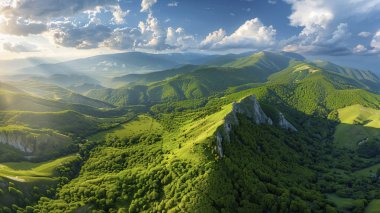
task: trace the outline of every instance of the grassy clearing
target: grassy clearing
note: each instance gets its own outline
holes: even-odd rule
[[[142,134],[149,133],[158,132],[162,132],[163,128],[160,123],[159,123],[154,119],[151,117],[144,115],[139,115],[138,118],[130,122],[121,125],[115,128],[105,131],[96,134],[89,137],[90,140],[97,141],[103,141],[109,134],[112,135],[117,136],[120,138],[127,138]]]
[[[338,110],[339,115],[339,119],[340,119],[342,123],[353,124],[363,124],[364,126],[376,128],[380,128],[379,121],[380,123],[380,110],[364,107],[360,105],[357,104]]]
[[[343,198],[338,196],[335,194],[327,194],[327,199],[335,204],[336,204],[337,207],[342,210],[347,209],[349,209],[353,207],[354,203],[354,199],[347,198]]]
[[[78,156],[74,155],[70,155],[65,157],[59,158],[55,160],[46,162],[38,163],[25,162],[9,163],[4,163],[0,164],[0,177],[13,180],[19,182],[30,182],[44,180],[52,180],[55,175],[55,169],[59,166],[70,161],[75,159]]]
[[[380,163],[378,164],[376,164],[372,166],[359,170],[353,173],[356,176],[369,177],[375,174],[376,174],[377,170],[380,169]]]
[[[367,138],[380,138],[380,110],[364,107],[361,105],[351,105],[353,106],[346,107],[339,110],[338,111],[339,118],[341,122],[337,127],[336,131],[334,135],[334,142],[337,147],[343,147],[351,149],[355,149],[359,142]]]
[[[372,200],[369,204],[365,211],[365,213],[376,213],[380,212],[380,199],[375,199],[377,200]]]

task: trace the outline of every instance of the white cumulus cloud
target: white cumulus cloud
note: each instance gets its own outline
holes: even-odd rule
[[[263,48],[271,46],[275,44],[275,40],[276,30],[271,26],[266,26],[257,18],[253,18],[255,19],[248,20],[235,31],[230,35],[226,36],[224,30],[219,30],[214,32],[210,34],[201,42],[201,46],[205,47],[209,46],[210,49],[248,49]]]
[[[367,49],[364,45],[360,44],[359,44],[353,48],[353,52],[356,53],[363,53],[367,51]]]
[[[370,32],[361,32],[357,35],[364,38],[367,38],[372,35]]]
[[[224,29],[220,28],[219,30],[213,32],[208,34],[208,35],[200,44],[201,48],[209,48],[213,45],[221,41],[226,35],[226,33]]]
[[[379,32],[378,30],[372,39],[371,44],[370,44],[374,51],[376,52],[380,52],[380,31]]]
[[[153,5],[157,3],[157,0],[142,0],[141,5],[141,10],[139,11],[144,12],[149,11]]]
[[[328,0],[284,0],[291,5],[292,11],[289,17],[290,25],[303,28],[300,34],[293,37],[284,42],[282,42],[287,49],[291,49],[297,52],[303,53],[331,55],[342,55],[351,54],[353,51],[349,39],[351,35],[349,28],[368,18],[380,18],[380,0],[348,0],[344,1],[338,0],[334,1]],[[359,33],[359,36],[371,36],[366,32]],[[350,23],[350,26],[346,23],[346,22]]]

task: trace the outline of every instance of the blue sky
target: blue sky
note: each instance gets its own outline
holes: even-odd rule
[[[68,0],[64,1],[48,0],[0,0],[0,58],[5,59],[28,57],[82,57],[99,54],[128,51],[163,52],[240,53],[238,52],[266,50],[298,52],[311,58],[328,59],[351,66],[374,69],[379,68],[380,40],[380,0],[217,0]]]

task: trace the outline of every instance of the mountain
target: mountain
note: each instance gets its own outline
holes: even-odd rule
[[[123,80],[142,82],[147,81],[147,85],[128,86],[117,89],[113,89],[93,90],[88,93],[89,97],[121,106],[131,104],[131,105],[141,103],[188,99],[205,97],[222,91],[230,87],[250,83],[265,82],[270,75],[287,67],[293,59],[279,54],[268,52],[260,52],[224,65],[220,67],[207,66],[203,67],[186,66],[181,68],[154,73],[149,73],[144,75],[126,76]],[[163,79],[168,77],[168,79],[151,83],[150,81]]]
[[[86,94],[90,91],[96,89],[104,89],[104,87],[98,84],[84,83],[76,85],[72,85],[68,87],[67,88],[72,91],[76,92],[76,93],[85,95]]]
[[[312,200],[317,200],[321,205],[317,209],[325,209],[328,203],[322,194],[314,190],[315,184],[307,185],[312,182],[314,174],[306,165],[312,162],[306,162],[301,166],[302,158],[308,156],[310,152],[295,135],[280,127],[263,123],[252,122],[258,117],[266,115],[257,101],[247,98],[234,108],[231,103],[224,106],[213,114],[211,108],[202,108],[198,113],[189,112],[180,112],[180,116],[185,116],[186,120],[173,120],[170,130],[165,128],[165,124],[170,118],[170,114],[161,114],[162,118],[158,120],[142,117],[133,121],[121,132],[109,137],[104,145],[100,146],[88,160],[84,166],[80,176],[61,189],[56,199],[46,199],[34,207],[37,211],[73,211],[79,207],[88,211],[103,209],[114,208],[114,203],[102,204],[102,187],[110,187],[113,193],[107,196],[112,200],[119,196],[118,202],[121,208],[133,212],[166,209],[176,210],[180,205],[183,212],[198,209],[203,212],[210,212],[219,210],[232,211],[236,208],[243,210],[255,209],[266,210],[266,205],[273,206],[275,201],[272,190],[278,189],[281,196],[286,200],[294,200],[291,208],[289,202],[278,208],[291,209],[295,211],[299,209],[307,209]],[[217,146],[214,140],[219,129],[226,125],[225,120],[232,113],[240,111],[244,108],[252,115],[249,120],[241,114],[233,114],[239,120],[231,128],[230,142],[223,142],[223,158],[216,151]],[[75,195],[80,194],[80,187],[86,188],[82,196],[74,196],[69,200],[67,195]],[[277,170],[272,170],[271,165],[280,160],[284,163],[277,164]],[[143,130],[141,127],[150,124],[156,127]],[[198,117],[203,110],[209,113],[205,116]],[[298,146],[302,152],[297,152],[292,148]],[[268,197],[266,204],[262,204],[263,197]],[[145,183],[157,183],[148,188]],[[256,113],[250,111],[258,107],[260,110]],[[139,127],[139,133],[130,129]],[[273,177],[283,177],[274,182]],[[292,185],[292,190],[287,189],[288,184]],[[237,201],[247,199],[243,204]],[[248,193],[253,189],[257,193]],[[122,133],[125,138],[118,138]],[[177,191],[178,185],[183,188]],[[146,193],[138,194],[138,190]],[[244,164],[246,169],[240,169]],[[254,160],[254,164],[248,162]],[[121,188],[115,187],[121,184]],[[283,142],[288,139],[288,143]],[[254,138],[259,135],[263,136]]]
[[[145,84],[153,82],[165,80],[167,78],[173,77],[177,75],[192,72],[198,69],[202,68],[202,66],[196,65],[186,65],[181,67],[162,71],[153,72],[141,74],[130,74],[123,76],[113,78],[113,81],[117,82],[121,82],[139,84]]]
[[[267,52],[263,52],[251,55],[250,57],[246,56],[248,53],[241,54],[237,55],[231,54],[219,56],[207,56],[206,59],[201,63],[205,65],[188,65],[181,67],[162,71],[140,74],[130,74],[123,76],[114,78],[114,81],[119,82],[131,83],[138,84],[144,84],[164,80],[171,77],[181,74],[189,73],[199,69],[216,66],[222,66],[236,68],[264,69],[273,69],[278,70],[282,68],[288,64],[289,58],[293,59],[297,59],[304,60],[303,57],[296,54],[285,53],[285,52],[279,54]],[[275,61],[274,57],[278,57],[278,66],[274,67],[270,64],[265,65],[265,61],[268,60]],[[280,60],[283,60],[282,65]]]
[[[128,53],[123,53],[104,55],[95,56],[87,58],[78,59],[60,63],[52,64],[42,64],[35,67],[31,67],[20,70],[20,72],[25,73],[58,74],[70,74],[74,73],[91,74],[91,76],[101,76],[105,77],[116,76],[122,74],[143,72],[150,71],[161,70],[175,67],[180,65],[180,62],[170,59],[171,55],[159,54],[154,54],[135,52],[126,52]]]
[[[183,53],[155,54],[136,52],[128,52],[124,53],[119,53],[115,54],[101,55],[58,63],[45,63],[20,69],[16,73],[27,75],[64,75],[68,76],[73,75],[89,75],[105,84],[110,83],[106,80],[111,78],[118,77],[128,74],[144,73],[176,68],[188,64],[197,64],[195,65],[207,64],[218,65],[244,56],[248,53],[241,54],[217,55],[207,55],[192,53]],[[75,81],[70,84],[76,84]],[[88,81],[84,83],[93,83]]]
[[[350,68],[344,67],[325,61],[316,61],[312,63],[312,64],[325,70],[332,72],[339,73],[357,80],[365,84],[370,88],[376,91],[377,93],[380,89],[379,87],[380,83],[380,79],[377,75],[370,71]]]
[[[120,106],[167,101],[190,99],[206,97],[216,94],[232,87],[255,83],[273,82],[274,81],[279,82],[292,83],[309,77],[322,75],[337,87],[343,87],[340,89],[359,88],[376,92],[377,88],[380,84],[377,80],[377,76],[370,72],[347,68],[337,67],[333,69],[333,65],[328,69],[324,69],[322,65],[318,66],[305,60],[301,61],[302,56],[283,52],[279,53],[269,52],[260,52],[249,56],[235,60],[220,67],[206,66],[185,66],[180,68],[153,73],[129,75],[119,78],[120,81],[129,82],[129,85],[116,89],[102,89],[89,91],[88,96],[92,98],[100,100],[116,105]],[[366,83],[372,78],[371,84]],[[368,76],[365,80],[363,76]]]
[[[57,86],[53,84],[46,84],[36,81],[21,81],[17,82],[12,82],[11,84],[29,94],[46,99],[49,99],[58,101],[71,104],[78,104],[90,106],[96,108],[114,108],[114,106],[110,104],[93,99],[87,97],[73,92],[67,89]],[[98,86],[94,88],[99,88]]]
[[[17,59],[9,60],[0,60],[0,66],[2,70],[0,74],[1,76],[6,75],[15,75],[16,72],[17,74],[17,70],[18,70],[29,67],[36,66],[46,63],[57,63],[62,61],[56,58],[46,58],[32,57],[30,58]]]
[[[380,94],[376,93],[377,83],[376,76],[370,72],[341,67],[331,63],[311,62],[297,54],[282,52],[269,52],[265,51],[226,61],[220,64],[188,65],[151,73],[122,76],[119,80],[129,84],[116,89],[84,85],[86,95],[122,107],[106,109],[51,100],[49,90],[65,94],[68,90],[57,86],[37,83],[33,87],[25,84],[25,90],[18,89],[16,85],[5,83],[1,90],[0,131],[10,129],[12,142],[0,143],[0,155],[12,156],[17,162],[27,155],[14,147],[29,151],[29,144],[35,144],[32,135],[41,140],[49,137],[58,138],[57,134],[71,137],[72,150],[59,149],[54,161],[40,162],[43,166],[60,160],[63,154],[77,153],[77,160],[68,162],[61,166],[52,166],[55,175],[37,173],[36,169],[30,167],[17,172],[12,168],[25,167],[22,162],[0,164],[0,210],[8,208],[14,211],[49,212],[221,212],[362,212],[374,210],[380,196],[379,165],[380,148],[379,119]],[[25,131],[20,137],[28,143],[17,143],[13,136],[17,129]],[[41,178],[56,178],[57,182],[47,179],[43,183]],[[26,92],[32,89],[36,90],[33,96]],[[191,60],[198,60],[196,55],[191,55]]]

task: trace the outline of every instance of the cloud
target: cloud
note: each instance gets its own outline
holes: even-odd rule
[[[320,28],[325,29],[328,25],[334,18],[334,14],[331,8],[325,6],[324,1],[320,0],[305,0],[301,1],[295,0],[289,0],[286,2],[291,3],[293,12],[289,17],[291,26],[299,26],[303,27],[302,34],[307,35],[311,34],[315,32],[315,30],[319,30]]]
[[[377,50],[380,50],[380,31],[377,31],[373,38],[371,42],[371,47]]]
[[[52,0],[14,0],[16,1],[11,1],[6,5],[0,8],[0,13],[8,17],[22,17],[30,19],[36,19],[36,20],[52,18],[57,17],[66,17],[71,16],[85,10],[91,9],[97,6],[109,5],[114,4],[115,6],[118,2],[118,0],[66,0],[62,1]]]
[[[28,43],[17,43],[5,42],[7,43],[3,43],[3,49],[10,52],[20,53],[25,52],[38,52],[40,51],[37,47],[36,45]]]
[[[352,49],[353,53],[358,54],[367,55],[371,55],[375,54],[376,55],[380,53],[380,30],[376,32],[372,38],[368,47],[364,46],[363,44],[359,44]]]
[[[226,35],[226,33],[224,29],[220,28],[220,29],[211,33],[209,33],[207,37],[200,43],[200,47],[203,49],[207,49],[211,47],[213,45],[221,41]]]
[[[169,5],[167,6],[172,7],[176,7],[180,4],[178,2],[174,1],[167,4]]]
[[[353,52],[356,53],[360,53],[358,54],[363,53],[367,52],[367,48],[363,45],[361,44],[359,44],[353,48]]]
[[[77,27],[69,23],[58,24],[59,27],[53,30],[49,33],[51,34],[54,42],[59,45],[67,47],[73,47],[79,49],[86,49],[97,48],[103,41],[111,36],[112,30],[108,27],[104,25],[86,25],[82,27]]]
[[[357,35],[364,38],[367,38],[372,35],[370,32],[361,32]]]
[[[319,30],[315,30],[313,33],[307,34],[301,32],[300,34],[289,39],[281,43],[284,47],[283,50],[286,51],[296,52],[304,54],[322,55],[335,55],[333,56],[342,55],[346,55],[351,54],[351,50],[347,46],[347,40],[351,35],[348,29],[348,23],[340,23],[335,29],[325,30],[321,28]]]
[[[26,36],[30,34],[39,34],[47,30],[47,26],[41,22],[39,22],[33,21],[20,18],[18,19],[10,19],[4,22],[0,23],[0,33],[7,34],[11,34],[21,36]]]
[[[139,23],[138,27],[134,28],[126,28],[116,29],[112,32],[110,37],[104,41],[102,45],[108,47],[115,49],[136,49],[134,48],[145,49],[161,50],[172,49],[179,49],[188,48],[196,46],[194,37],[185,33],[184,29],[180,27],[176,29],[170,27],[165,30],[160,24],[157,18],[155,18],[150,12],[146,21]]]
[[[380,30],[376,32],[373,37],[370,43],[370,47],[367,52],[367,54],[379,54],[380,52]]]
[[[284,0],[291,5],[292,9],[292,13],[289,17],[290,23],[293,26],[299,26],[304,28],[303,31],[304,34],[312,33],[316,30],[322,29],[326,29],[332,24],[340,23],[349,18],[356,18],[357,22],[368,17],[380,17],[379,11],[380,11],[380,0],[352,0],[342,1],[320,0]]]
[[[291,5],[292,12],[289,18],[291,26],[302,27],[301,33],[283,42],[284,49],[291,49],[298,52],[306,54],[316,54],[339,55],[352,54],[353,50],[349,40],[351,34],[348,29],[350,27],[344,23],[349,21],[352,27],[369,18],[380,18],[380,0],[353,0],[341,1],[319,0],[284,0]]]
[[[268,0],[269,5],[270,4],[274,4],[273,5],[277,3],[277,1],[275,0]]]
[[[161,27],[157,18],[156,18],[150,13],[144,25],[144,29],[142,31],[143,36],[144,36],[147,41],[143,46],[158,50],[161,50],[166,49],[165,38],[166,40],[166,34],[165,30]]]
[[[100,19],[96,17],[98,13],[107,12],[111,12],[113,16],[113,21],[118,24],[122,23],[122,19],[126,16],[126,12],[121,9],[119,5],[119,0],[67,0],[63,1],[51,0],[11,0],[13,1],[8,1],[0,5],[0,14],[5,17],[5,22],[0,23],[0,33],[7,34],[26,36],[30,34],[40,34],[49,30],[49,26],[50,22],[58,20],[67,19],[75,20],[77,17],[75,15],[86,13],[88,14],[89,22],[92,23],[100,24]]]
[[[142,0],[141,4],[141,8],[140,12],[143,12],[150,11],[151,7],[158,2],[156,1],[158,0]]]
[[[229,36],[225,36],[224,30],[219,30],[214,32],[210,34],[201,42],[201,46],[205,47],[209,47],[209,49],[250,49],[263,48],[268,47],[274,45],[275,41],[276,30],[271,26],[266,26],[257,18],[253,18],[255,19],[248,20]]]
[[[184,29],[180,27],[176,29],[170,27],[167,29],[167,33],[165,43],[171,47],[169,48],[177,49],[181,49],[181,50],[193,48],[197,46],[196,40],[195,40],[194,36],[186,34]]]
[[[102,46],[108,47],[112,49],[124,50],[128,50],[132,49],[132,50],[140,46],[142,46],[141,42],[143,42],[143,40],[141,40],[142,36],[142,34],[140,30],[136,28],[117,28],[112,32],[110,37],[105,40],[101,45]]]
[[[117,24],[121,24],[125,23],[125,18],[130,12],[130,10],[125,10],[127,11],[121,10],[123,9],[119,6],[121,5],[116,5],[118,6],[111,6],[110,9],[111,13],[112,11],[113,18],[112,20]]]

